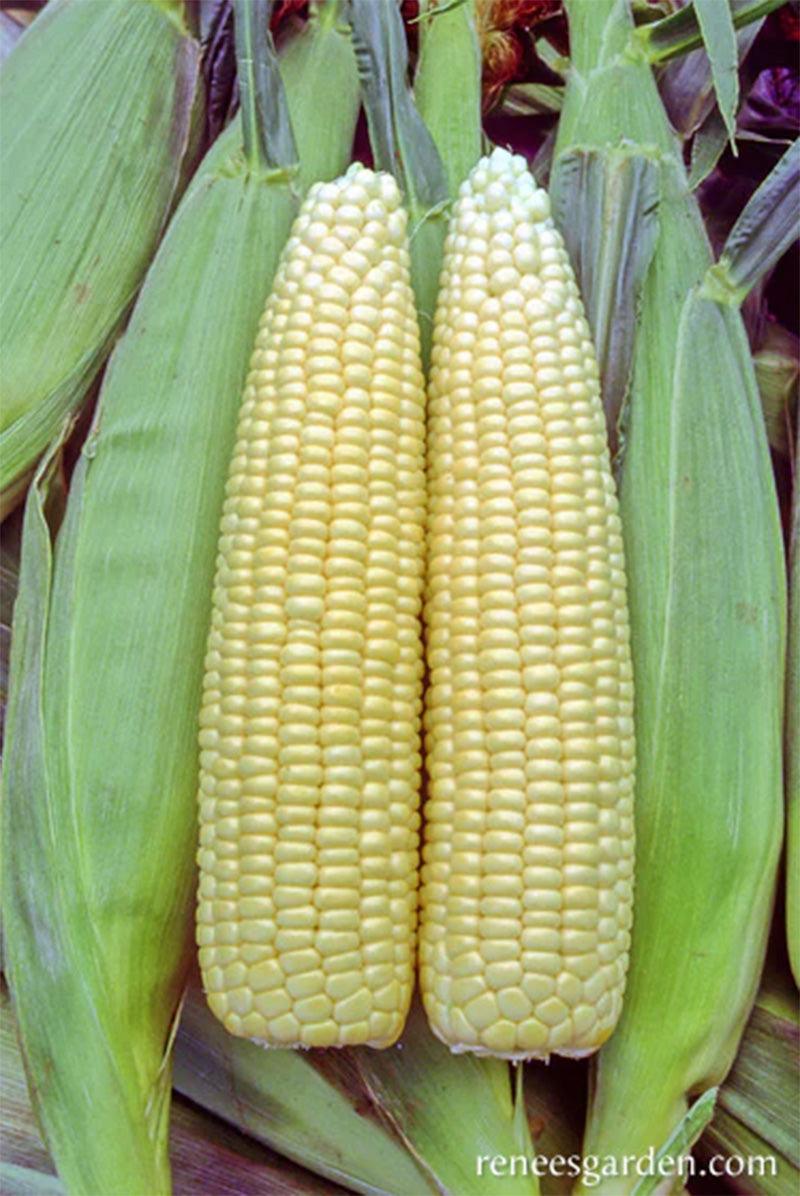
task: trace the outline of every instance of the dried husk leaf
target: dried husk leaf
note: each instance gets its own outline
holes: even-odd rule
[[[199,49],[171,12],[152,2],[53,0],[16,45],[0,76],[0,98],[4,131],[1,166],[6,183],[0,213],[0,249],[4,281],[0,296],[0,395],[2,399],[0,489],[5,490],[30,468],[59,427],[65,415],[82,400],[143,277],[175,197],[196,126]]]
[[[714,1120],[701,1139],[697,1153],[701,1164],[714,1155],[758,1161],[760,1172],[752,1175],[729,1176],[727,1181],[733,1191],[745,1194],[757,1189],[766,1196],[787,1196],[797,1190],[800,1179],[800,1146],[797,1129],[797,1094],[800,1083],[800,1016],[795,992],[781,952],[781,957],[767,968],[733,1068],[720,1091]]]

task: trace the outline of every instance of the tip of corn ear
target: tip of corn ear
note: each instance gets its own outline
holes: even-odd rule
[[[511,153],[501,147],[497,147],[478,162],[459,190],[459,201],[471,200],[477,211],[495,213],[506,211],[508,204],[512,205],[511,215],[526,218],[535,224],[550,221],[550,202],[546,191],[538,186],[525,158],[521,155]]]

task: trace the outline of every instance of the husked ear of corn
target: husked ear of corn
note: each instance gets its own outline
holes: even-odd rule
[[[182,25],[179,7],[148,0],[130,4],[118,0],[52,0],[15,47],[0,76],[0,107],[3,113],[1,169],[5,188],[0,211],[0,253],[4,280],[0,293],[0,490],[8,490],[7,507],[22,496],[22,485],[10,490],[31,468],[70,411],[81,402],[142,279],[180,184],[195,129],[199,50]]]
[[[312,188],[292,231],[256,339],[229,476],[221,530],[201,720],[200,823],[198,933],[203,980],[211,1008],[231,1032],[280,1046],[390,1045],[402,1030],[412,990],[415,934],[422,657],[420,622],[425,503],[423,387],[403,209],[395,180],[355,165],[337,182]]]
[[[593,350],[577,287],[544,190],[537,188],[523,158],[498,149],[478,164],[458,194],[446,244],[432,355],[428,465],[430,512],[425,616],[430,683],[426,696],[426,757],[429,776],[420,918],[422,995],[433,1031],[454,1049],[496,1054],[516,1059],[589,1054],[609,1036],[619,1015],[627,963],[632,904],[634,747],[632,678],[622,540]]]

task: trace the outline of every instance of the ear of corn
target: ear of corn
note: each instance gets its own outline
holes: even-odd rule
[[[636,692],[637,774],[637,898],[626,1000],[619,1027],[598,1058],[583,1153],[603,1155],[641,1154],[667,1140],[694,1096],[721,1081],[730,1066],[754,993],[765,949],[781,836],[780,750],[784,635],[784,579],[777,505],[749,351],[738,313],[700,290],[712,256],[649,69],[632,47],[632,23],[627,6],[607,0],[572,0],[569,6],[573,68],[562,114],[555,163],[577,146],[604,148],[624,137],[660,162],[659,236],[643,291],[629,402],[620,494],[627,563]],[[590,1190],[622,1196],[632,1181],[616,1177]]]
[[[60,1174],[74,1194],[128,1190],[155,1196],[169,1190],[165,1124],[170,1071],[170,1038],[191,944],[196,828],[196,725],[218,521],[243,376],[263,301],[296,207],[285,172],[264,172],[244,160],[238,122],[217,141],[170,224],[126,332],[108,368],[95,422],[73,476],[66,517],[53,550],[43,508],[44,474],[28,502],[22,582],[15,621],[4,803],[4,879],[4,911],[8,968],[36,1109]],[[314,77],[286,74],[290,111],[299,89],[314,88],[331,115],[320,135],[326,163],[334,141],[343,167],[349,157],[357,107],[356,73]]]
[[[431,502],[426,612],[429,685],[426,697],[426,741],[429,790],[421,900],[421,988],[432,1028],[451,1047],[519,1058],[590,1053],[610,1035],[619,1014],[627,960],[632,896],[633,699],[622,544],[593,350],[573,275],[544,192],[537,189],[523,159],[497,150],[474,169],[455,204],[445,251],[430,377],[429,485]]]
[[[416,915],[420,713],[422,665],[420,615],[424,507],[424,395],[406,242],[406,218],[394,179],[355,166],[337,183],[313,186],[292,231],[256,341],[226,490],[201,719],[199,946],[203,979],[211,1008],[232,1032],[280,1046],[389,1045],[402,1029],[411,995]]]
[[[331,1196],[331,1187],[311,1172],[263,1147],[209,1112],[180,1096],[173,1100],[170,1123],[170,1150],[175,1176],[176,1191],[188,1194],[213,1193],[217,1196]],[[0,1164],[0,1188],[5,1196],[65,1196],[65,1187],[52,1173],[52,1162],[43,1146],[28,1096],[24,1066],[17,1040],[16,1026],[7,991],[0,992],[0,1085],[3,1095],[3,1160]],[[422,1190],[420,1182],[410,1187],[406,1182],[406,1191]],[[353,1121],[364,1121],[352,1112]]]
[[[177,9],[170,13],[150,0],[138,3],[55,0],[33,23],[3,68],[0,91],[4,130],[1,164],[5,183],[0,215],[0,243],[4,280],[0,301],[0,333],[2,337],[0,447],[0,489],[6,490],[32,466],[71,409],[81,402],[141,281],[173,201],[190,144],[198,76],[198,47],[182,28]],[[10,498],[20,498],[19,485]]]

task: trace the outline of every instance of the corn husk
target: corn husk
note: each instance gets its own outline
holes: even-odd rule
[[[419,26],[420,50],[414,81],[414,99],[419,112],[432,137],[442,162],[451,199],[455,198],[460,185],[480,158],[482,143],[481,120],[481,58],[475,19],[475,0],[467,0],[453,9],[433,0],[421,0]]]
[[[61,1178],[73,1193],[157,1196],[169,1190],[166,1126],[170,1084],[170,1046],[192,940],[196,822],[196,728],[220,508],[244,375],[258,320],[296,205],[291,169],[266,170],[244,157],[238,121],[216,143],[197,174],[169,227],[104,381],[95,420],[73,475],[65,519],[56,536],[45,506],[53,467],[42,465],[26,508],[20,592],[15,613],[4,800],[4,912],[8,969],[35,1106]],[[311,90],[329,116],[318,142],[324,170],[331,161],[331,142],[338,147],[337,173],[349,159],[357,107],[356,70],[308,74],[302,55],[284,75],[290,102]],[[313,175],[321,164],[308,145],[305,170]]]
[[[170,1154],[173,1167],[175,1196],[195,1196],[199,1193],[216,1196],[336,1196],[344,1190],[319,1180],[316,1176],[249,1139],[211,1115],[178,1097],[173,1104],[170,1131]],[[3,1095],[3,1160],[0,1164],[0,1190],[7,1196],[35,1196],[50,1193],[64,1195],[65,1189],[52,1171],[52,1163],[42,1143],[29,1100],[22,1059],[17,1040],[15,1021],[6,990],[0,990],[0,1085]]]
[[[175,1083],[177,1091],[262,1143],[348,1189],[373,1195],[397,1191],[422,1195],[436,1191],[429,1178],[375,1114],[367,1096],[349,1073],[347,1084],[336,1082],[336,1070],[351,1052],[275,1050],[266,1052],[260,1045],[228,1034],[208,1009],[198,984],[191,986],[182,1015],[175,1053]]]
[[[173,1188],[175,1196],[314,1196],[344,1196],[345,1189],[321,1179],[303,1167],[253,1141],[223,1122],[178,1096],[173,1101],[170,1134],[170,1154],[173,1172]]]
[[[120,0],[53,0],[16,45],[0,75],[0,98],[4,133],[0,165],[5,183],[0,215],[0,244],[4,281],[0,297],[0,336],[4,345],[0,370],[0,490],[5,491],[29,469],[57,431],[65,415],[82,401],[143,278],[193,150],[197,123],[199,48],[183,27],[180,7],[147,0],[132,5]],[[22,497],[19,485],[10,500]]]
[[[447,220],[448,183],[443,163],[432,136],[417,110],[408,80],[408,57],[405,33],[399,6],[394,0],[378,5],[371,0],[351,0],[351,20],[372,153],[377,167],[394,175],[401,189],[409,217],[409,242],[412,280],[420,330],[420,343],[423,368],[427,371],[431,345],[433,321]],[[458,133],[458,146],[466,134]],[[467,107],[465,121],[470,121],[470,111]],[[441,52],[436,56],[441,64]]]
[[[728,1071],[753,1000],[766,945],[781,838],[781,745],[785,585],[777,504],[752,362],[734,297],[706,285],[712,254],[627,4],[606,0],[574,0],[568,5],[573,59],[556,146],[554,183],[573,155],[593,150],[603,155],[625,138],[627,151],[658,163],[658,238],[644,283],[633,351],[630,387],[622,417],[620,492],[628,571],[637,711],[637,876],[630,972],[621,1022],[595,1067],[584,1149],[590,1155],[644,1154],[668,1141],[682,1122],[691,1098],[719,1083]],[[618,1176],[586,1190],[623,1196],[634,1182]]]
[[[197,988],[190,988],[176,1044],[175,1083],[179,1092],[274,1149],[351,1190],[371,1196],[479,1196],[494,1193],[510,1196],[537,1196],[535,1177],[499,1178],[477,1172],[478,1155],[532,1155],[529,1133],[511,1090],[507,1065],[496,1060],[454,1056],[430,1033],[420,1006],[415,1002],[403,1035],[394,1047],[380,1051],[365,1048],[319,1051],[264,1050],[260,1045],[228,1034],[209,1012]],[[549,1101],[548,1085],[536,1085],[539,1109]]]
[[[698,1144],[697,1154],[700,1165],[705,1163],[714,1155],[759,1161],[760,1173],[727,1176],[729,1188],[746,1196],[756,1188],[766,1196],[790,1196],[800,1187],[800,1135],[798,1131],[797,1095],[800,1088],[800,1018],[796,995],[782,953],[776,952],[776,959],[767,968],[735,1062],[726,1081],[720,1089],[715,1117]]]
[[[786,919],[788,952],[792,971],[796,983],[800,988],[800,473],[800,416],[799,418],[795,452],[790,554],[790,605],[785,738],[787,815],[786,858]]]

